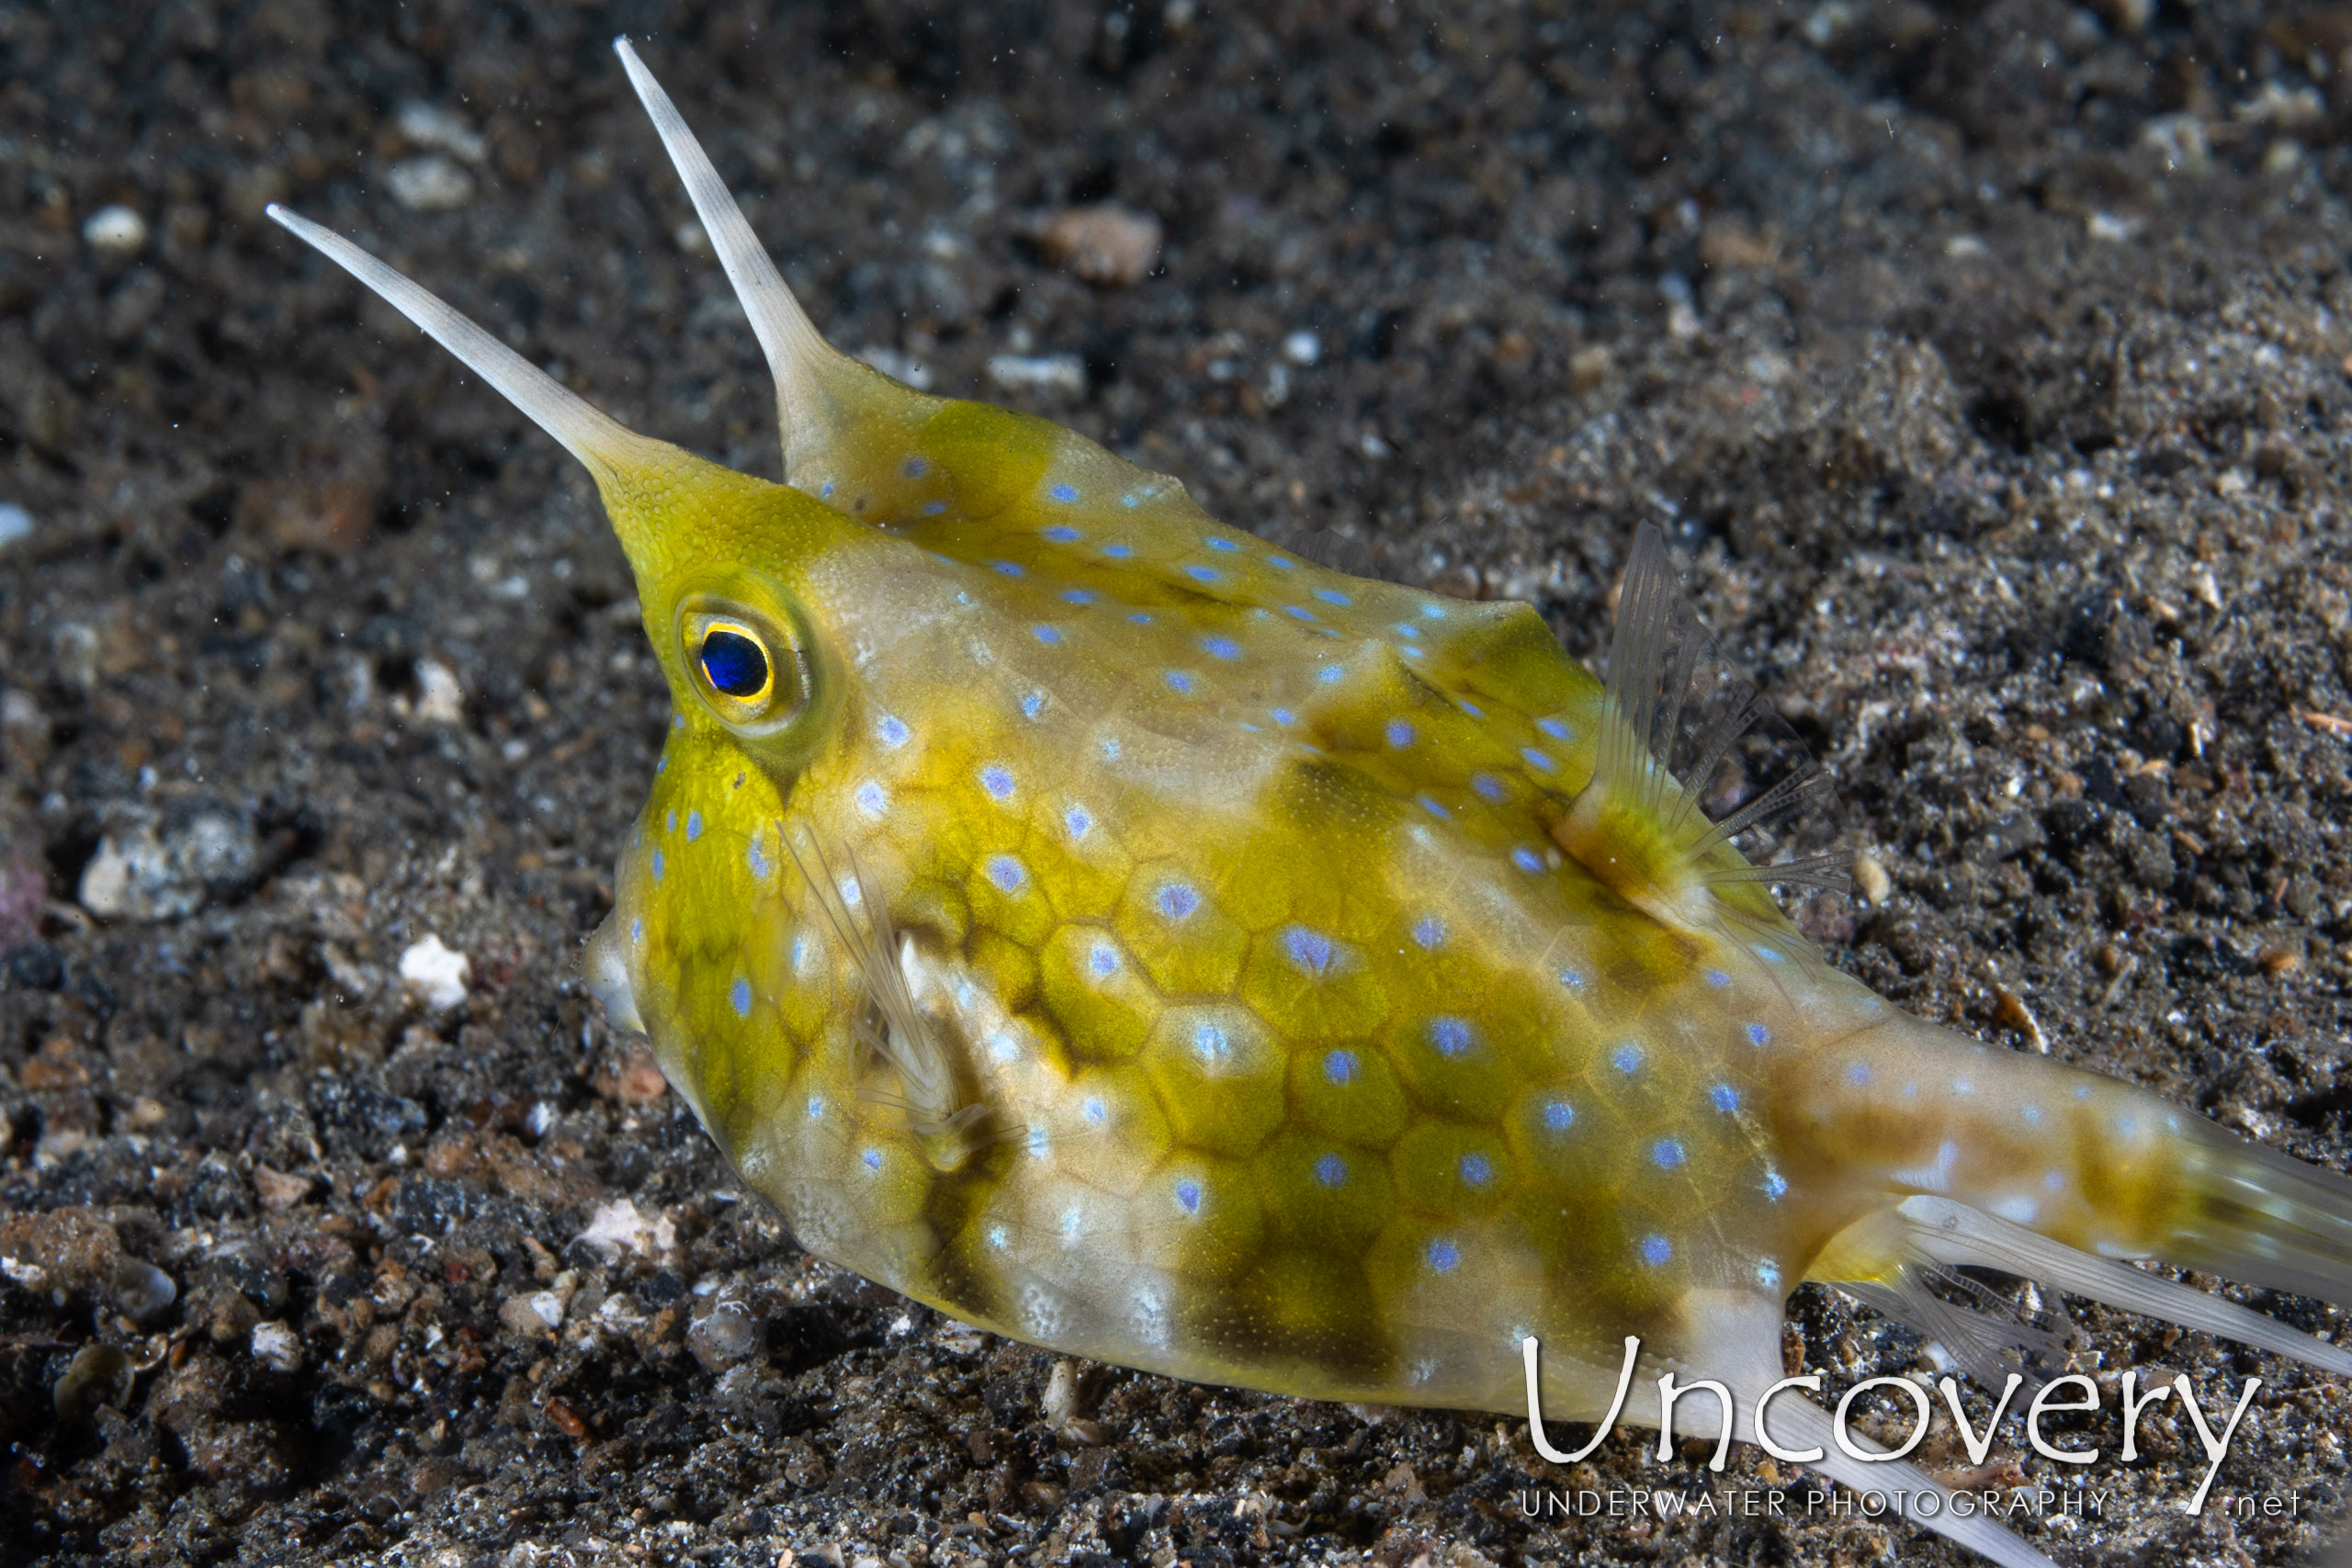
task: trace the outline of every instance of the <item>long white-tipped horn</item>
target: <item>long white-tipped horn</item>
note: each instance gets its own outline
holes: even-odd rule
[[[662,446],[631,431],[574,394],[425,289],[336,233],[278,205],[270,204],[266,215],[345,269],[434,338],[564,446],[601,479]]]
[[[613,44],[636,91],[654,124],[760,344],[775,380],[787,447],[796,430],[814,413],[820,369],[842,356],[820,335],[797,301],[689,127],[625,36]]]

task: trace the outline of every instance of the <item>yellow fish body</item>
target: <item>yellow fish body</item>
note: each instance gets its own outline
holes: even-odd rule
[[[274,213],[454,350],[587,463],[628,556],[676,717],[589,964],[615,1021],[647,1032],[666,1073],[749,1182],[778,1205],[807,1248],[957,1317],[1036,1344],[1163,1373],[1314,1397],[1521,1410],[1523,1340],[1538,1337],[1548,1411],[1591,1419],[1611,1407],[1624,1337],[1639,1337],[1645,1368],[1721,1382],[1752,1440],[1758,1399],[1781,1376],[1784,1301],[1804,1279],[1838,1282],[1930,1329],[1995,1375],[2034,1342],[1930,1290],[1949,1266],[1990,1266],[2352,1372],[2345,1352],[2111,1259],[2153,1257],[2341,1301],[2352,1272],[2352,1183],[2255,1147],[2127,1084],[1952,1036],[1904,1015],[1811,955],[1767,887],[1813,868],[1756,866],[1668,767],[1697,643],[1654,534],[1636,545],[1606,686],[1564,653],[1530,606],[1471,604],[1337,573],[1208,519],[1181,487],[1040,419],[913,392],[828,349],[799,312],[675,112],[625,43],[623,52],[777,372],[788,484],[739,476],[614,424],[380,263],[289,213]],[[2043,1560],[1986,1520],[1926,1521],[2008,1563]],[[1841,1480],[1934,1488],[1901,1465],[1867,1466],[1829,1446],[1819,1466]],[[1770,1406],[1783,1443],[1827,1431],[1819,1411],[1793,1394]],[[1736,716],[1690,774],[1703,781],[1737,751]],[[1761,806],[1813,787],[1799,772]]]

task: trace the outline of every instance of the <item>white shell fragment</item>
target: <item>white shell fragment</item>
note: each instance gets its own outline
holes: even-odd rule
[[[669,1254],[675,1249],[677,1240],[674,1224],[666,1214],[658,1212],[650,1217],[639,1210],[631,1200],[624,1200],[598,1206],[580,1237],[604,1253],[608,1262],[616,1261],[625,1254],[635,1253],[650,1258]]]
[[[435,934],[429,934],[402,952],[398,964],[401,976],[433,1010],[448,1010],[466,1000],[469,960],[464,953],[448,949]]]
[[[257,1324],[252,1331],[249,1343],[253,1357],[272,1371],[287,1375],[300,1371],[303,1363],[303,1348],[299,1337],[285,1322],[273,1320]]]
[[[442,211],[464,208],[472,198],[475,187],[473,177],[467,170],[443,154],[431,153],[398,162],[386,171],[385,181],[395,200],[402,207],[413,211]]]
[[[101,208],[86,220],[81,231],[85,243],[96,250],[123,255],[134,254],[144,248],[149,235],[148,224],[138,212],[126,206],[116,204]]]
[[[1033,356],[1000,353],[989,357],[986,368],[991,380],[1007,389],[1049,391],[1075,396],[1085,391],[1086,380],[1083,363],[1078,355],[1069,354]]]

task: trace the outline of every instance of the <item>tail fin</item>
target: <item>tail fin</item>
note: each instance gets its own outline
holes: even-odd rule
[[[2165,1260],[2242,1281],[2352,1306],[2352,1179],[2235,1136],[2200,1118],[2182,1115],[2178,1180],[2184,1188],[2170,1236],[2160,1249]]]
[[[1904,1233],[1899,1243],[1905,1263],[1986,1268],[2030,1279],[2106,1304],[2166,1320],[2280,1354],[2336,1375],[2352,1376],[2352,1352],[2299,1332],[2264,1314],[2112,1259],[2098,1258],[1962,1202],[1921,1194],[1905,1200],[1893,1212]],[[2242,1252],[2225,1264],[2173,1254],[2173,1260],[2249,1277],[2252,1262],[2267,1261]],[[2274,1224],[2267,1235],[2245,1244],[2302,1259]],[[1897,1307],[1897,1314],[1930,1333],[1936,1329]],[[2330,1289],[2341,1293],[2344,1277],[2339,1263]],[[2285,1174],[2318,1178],[2328,1173],[2306,1170]],[[2274,1268],[2274,1278],[2290,1277]]]

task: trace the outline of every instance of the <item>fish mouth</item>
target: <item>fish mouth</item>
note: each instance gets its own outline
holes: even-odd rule
[[[643,1033],[647,1031],[637,1006],[627,956],[626,910],[616,906],[591,936],[584,957],[583,976],[589,992],[603,1007],[612,1027],[629,1032]]]

